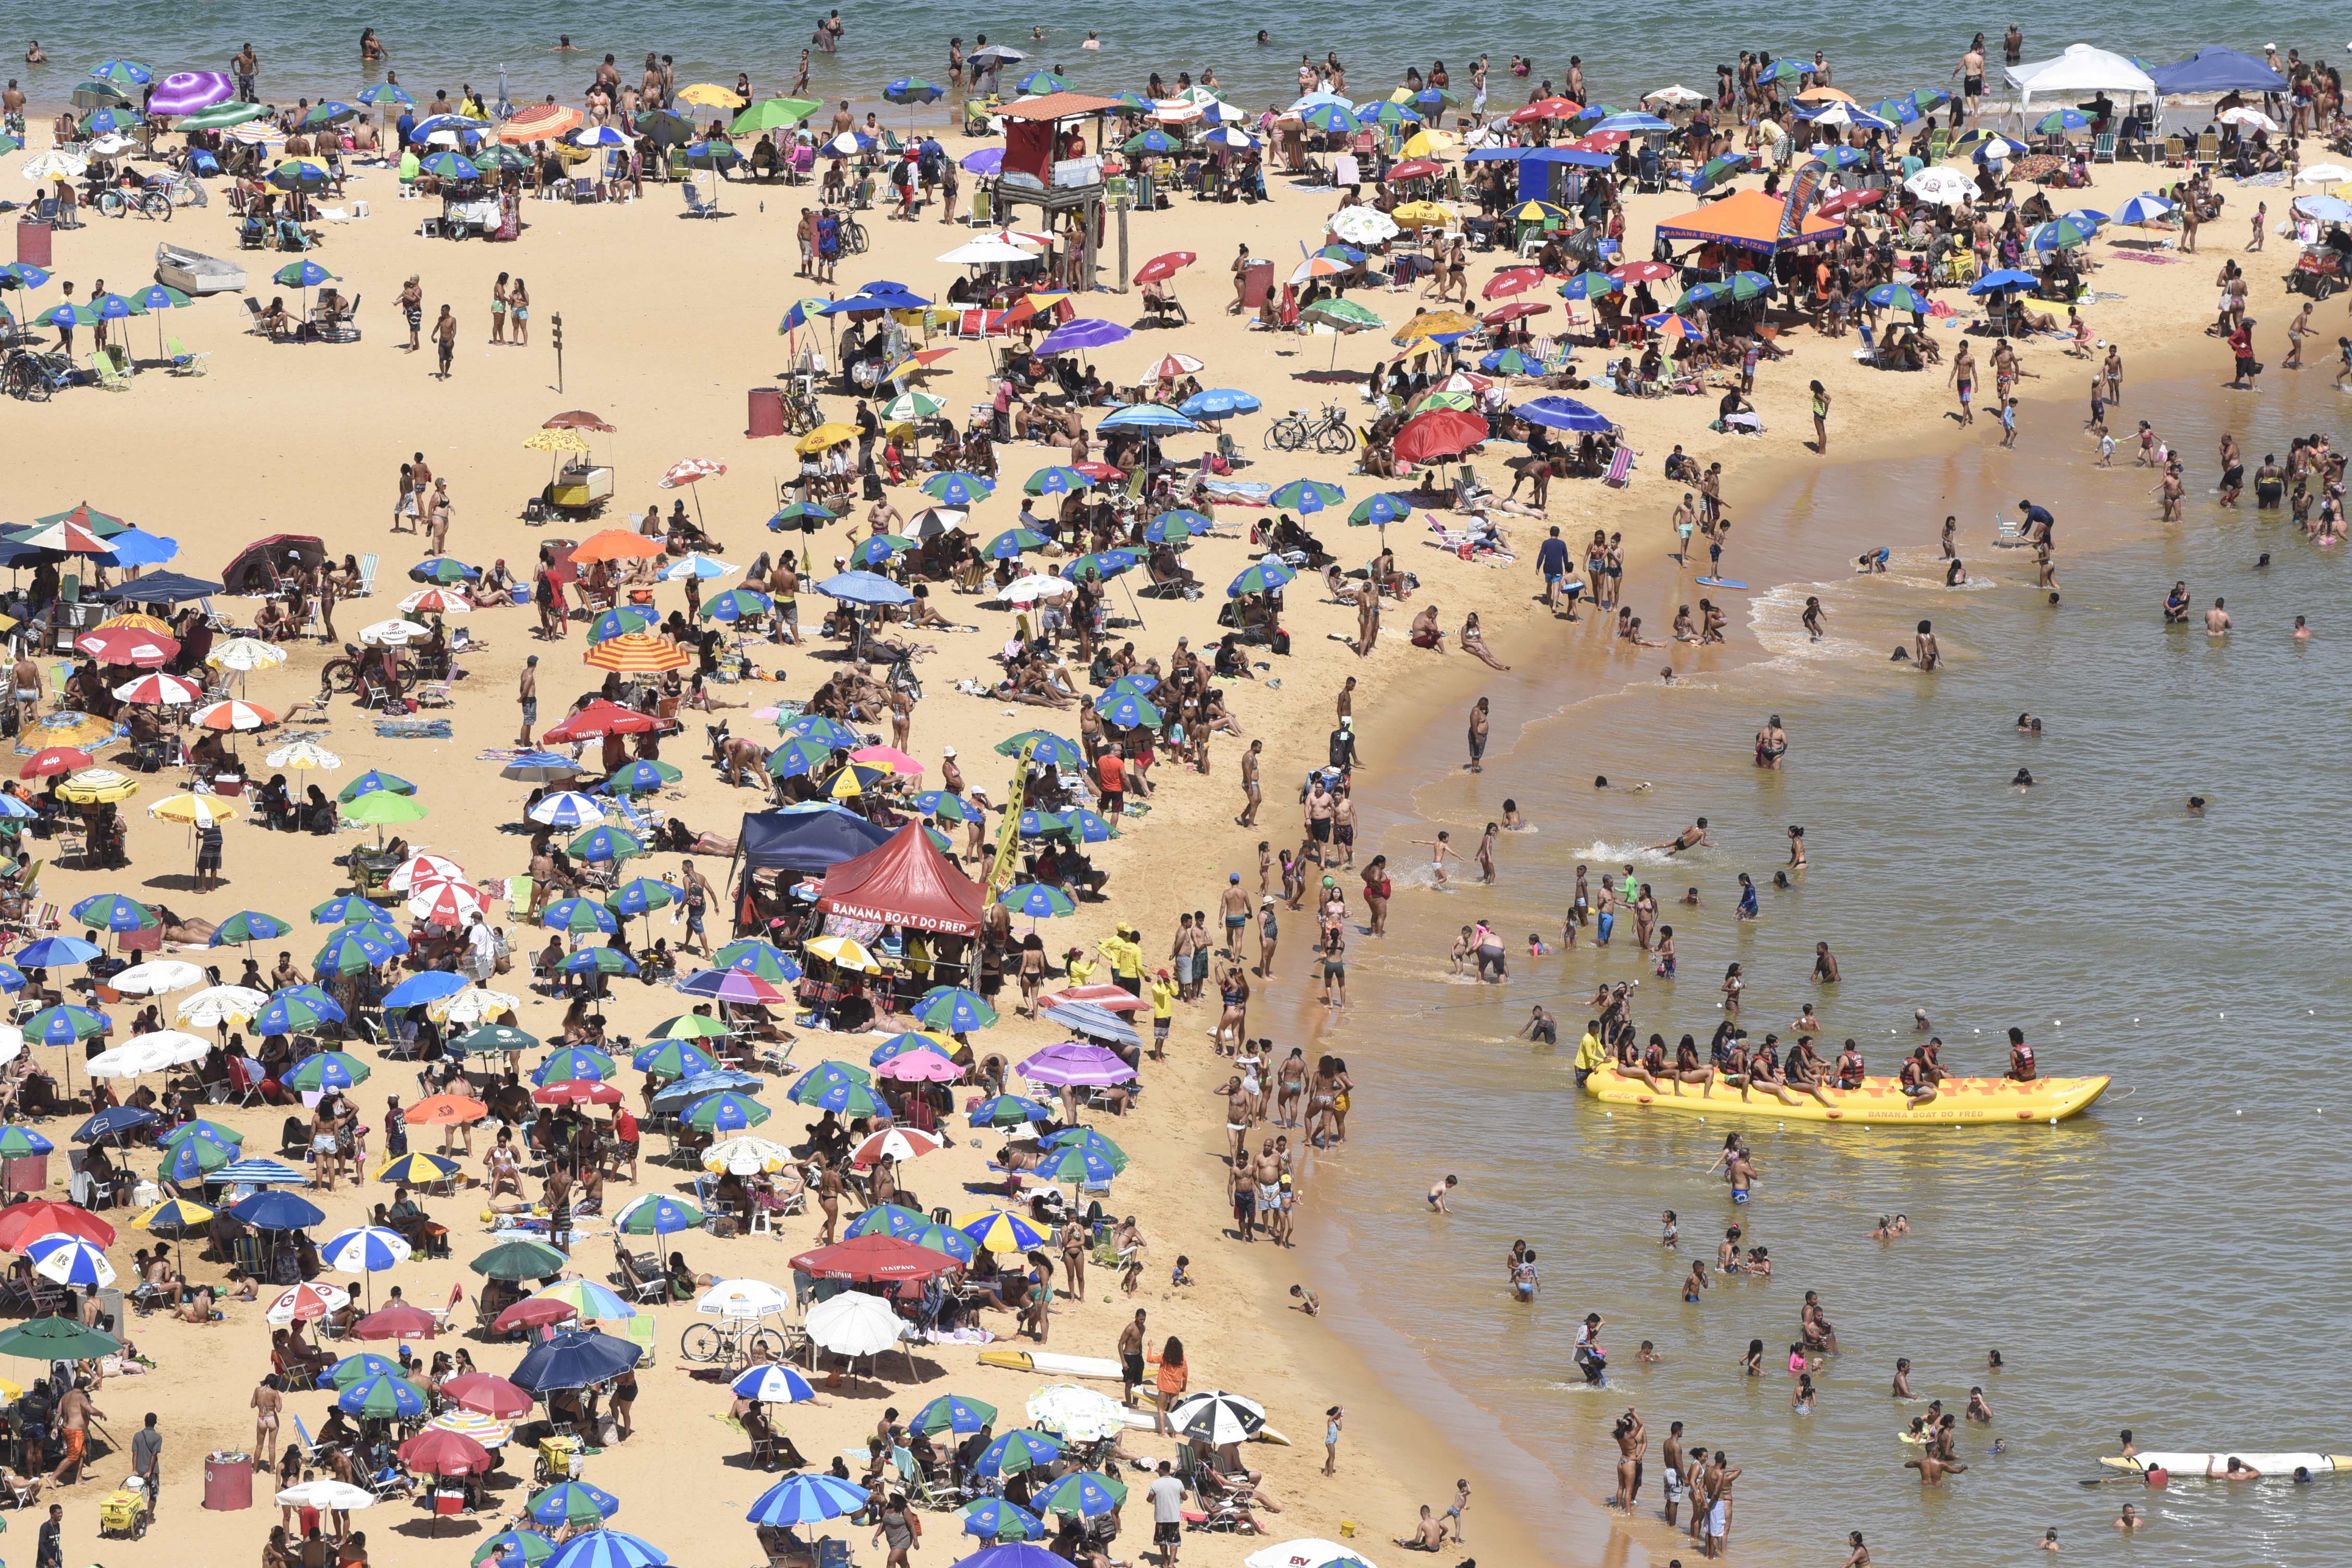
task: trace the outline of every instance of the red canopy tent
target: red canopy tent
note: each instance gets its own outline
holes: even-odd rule
[[[789,1260],[793,1269],[815,1277],[843,1279],[857,1283],[910,1284],[959,1270],[964,1266],[950,1255],[877,1232],[800,1254]]]
[[[816,906],[821,912],[896,924],[909,929],[966,936],[978,934],[983,908],[982,889],[934,847],[919,824],[910,822],[877,848],[829,868],[821,886]]]

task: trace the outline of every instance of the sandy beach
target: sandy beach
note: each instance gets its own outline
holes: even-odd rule
[[[775,550],[802,552],[805,584],[870,531],[854,497],[847,515],[813,536],[769,533],[799,458],[790,438],[746,440],[747,393],[775,386],[789,350],[774,323],[793,300],[817,289],[791,275],[808,186],[730,183],[717,187],[727,216],[690,222],[676,185],[648,184],[643,202],[588,208],[527,199],[511,245],[427,240],[415,231],[439,204],[401,200],[387,170],[355,170],[341,204],[368,215],[325,226],[315,259],[359,300],[360,342],[275,343],[247,331],[234,296],[173,312],[164,328],[205,355],[206,375],[143,370],[127,391],[71,390],[44,405],[14,405],[21,521],[86,501],[180,544],[172,570],[215,576],[250,542],[278,532],[314,535],[337,558],[381,557],[374,595],[337,607],[338,643],[415,588],[405,568],[427,552],[390,525],[403,461],[420,451],[449,483],[450,556],[526,578],[541,544],[583,537],[678,495],[655,482],[672,463],[709,458],[727,471],[695,487],[713,552],[738,566]],[[1411,854],[1387,825],[1421,824],[1432,756],[1458,750],[1463,709],[1495,676],[1454,645],[1475,612],[1493,651],[1518,668],[1517,710],[1497,715],[1497,753],[1520,724],[1651,661],[1711,674],[1753,656],[1744,638],[1705,651],[1631,649],[1608,638],[1605,614],[1557,623],[1542,605],[1534,555],[1549,525],[1577,547],[1596,528],[1622,531],[1628,601],[1665,637],[1673,606],[1694,595],[1669,515],[1685,489],[1660,476],[1668,451],[1722,464],[1734,538],[1722,567],[1759,589],[1825,571],[1821,536],[1769,513],[1791,471],[1997,437],[1982,421],[1959,432],[1941,370],[1899,374],[1856,364],[1853,338],[1784,331],[1753,403],[1760,438],[1710,434],[1709,396],[1580,395],[1620,425],[1640,459],[1624,489],[1556,479],[1542,516],[1497,513],[1511,557],[1469,560],[1435,547],[1421,510],[1388,526],[1416,588],[1360,659],[1350,643],[1358,621],[1310,574],[1284,603],[1290,648],[1221,686],[1241,736],[1218,736],[1205,777],[1161,760],[1147,812],[1130,813],[1093,860],[1109,875],[1095,900],[1043,932],[1055,953],[1133,926],[1155,967],[1182,912],[1215,907],[1228,872],[1255,892],[1256,843],[1297,844],[1295,783],[1323,763],[1339,685],[1356,679],[1363,853]],[[1130,1297],[1090,1272],[1085,1300],[1057,1297],[1045,1350],[1102,1358],[1139,1306],[1150,1313],[1150,1343],[1179,1336],[1192,1351],[1193,1390],[1223,1388],[1259,1400],[1291,1445],[1250,1444],[1246,1458],[1280,1509],[1264,1540],[1188,1533],[1184,1560],[1234,1563],[1269,1540],[1359,1541],[1383,1563],[1421,1505],[1470,1479],[1483,1506],[1473,1509],[1464,1555],[1495,1564],[1561,1561],[1563,1538],[1609,1562],[1634,1562],[1671,1538],[1579,1503],[1522,1510],[1527,1470],[1439,1430],[1361,1346],[1291,1309],[1288,1287],[1308,1277],[1322,1197],[1312,1162],[1302,1171],[1304,1259],[1232,1236],[1219,1102],[1230,1060],[1204,1037],[1217,1020],[1211,1005],[1179,1006],[1167,1060],[1133,1113],[1097,1123],[1133,1158],[1105,1205],[1148,1238],[1140,1289]],[[1360,426],[1362,372],[1394,357],[1387,330],[1342,339],[1255,331],[1224,309],[1237,246],[1276,258],[1277,278],[1317,242],[1329,190],[1274,179],[1261,205],[1196,202],[1128,216],[1132,264],[1179,247],[1200,260],[1176,276],[1191,321],[1143,331],[1135,293],[1078,295],[1078,315],[1139,328],[1090,358],[1108,382],[1133,384],[1165,353],[1203,361],[1202,385],[1241,387],[1265,411],[1227,426],[1247,463],[1234,477],[1273,483],[1307,478],[1346,486],[1349,503],[1388,487],[1316,454],[1276,454],[1260,444],[1271,416],[1334,400]],[[562,641],[533,637],[529,607],[487,608],[462,618],[476,645],[459,657],[447,737],[394,738],[339,697],[300,726],[341,760],[314,777],[331,793],[373,767],[411,780],[430,816],[404,831],[415,848],[450,858],[483,883],[527,870],[526,787],[483,757],[515,742],[517,680],[537,657],[550,719],[603,675],[574,621]],[[66,1500],[65,1553],[253,1552],[270,1521],[264,1478],[253,1513],[199,1513],[205,1452],[248,1446],[247,1401],[268,1345],[257,1304],[204,1328],[158,1315],[129,1323],[148,1376],[109,1379],[95,1399],[126,1443],[145,1408],[165,1432],[162,1523],[143,1549],[97,1540],[97,1498],[127,1467],[107,1454]],[[689,1374],[675,1354],[691,1301],[657,1308],[635,1437],[591,1461],[585,1477],[623,1499],[614,1521],[678,1562],[759,1552],[743,1510],[773,1479],[751,1467],[721,1384]],[[40,901],[119,892],[214,921],[258,909],[295,923],[282,947],[299,966],[330,932],[303,914],[349,887],[331,857],[375,837],[267,833],[241,821],[226,829],[225,887],[198,894],[187,827],[153,820],[141,807],[177,791],[156,774],[125,807],[131,867],[46,866]],[[2251,201],[2284,190],[2231,190],[2198,256],[2091,246],[2098,298],[2084,311],[2137,379],[2228,370],[2227,350],[2197,335],[2212,315],[2213,270],[2241,253]],[[935,584],[931,601],[961,634],[914,633],[925,692],[906,742],[932,789],[950,745],[970,781],[1003,800],[1007,764],[992,752],[1032,724],[1069,732],[1076,710],[1044,711],[957,689],[996,680],[1011,616]],[[646,804],[705,833],[730,838],[765,792],[730,786],[709,763],[703,723],[773,740],[752,712],[806,698],[839,662],[824,647],[751,642],[758,679],[713,687],[660,753],[685,776]],[[963,1344],[919,1347],[915,1378],[892,1358],[779,1424],[814,1468],[857,1449],[887,1406],[905,1414],[949,1392],[993,1402],[1001,1432],[1042,1380],[978,1362]],[[1218,641],[1223,585],[1258,553],[1243,531],[1275,508],[1223,508],[1184,559],[1207,591],[1192,601],[1112,595],[1111,639],[1163,660],[1180,637],[1204,652]],[[235,255],[231,216],[217,203],[165,225],[92,216],[58,237],[54,272],[85,295],[145,285],[159,239]],[[541,422],[568,408],[591,410],[616,428],[595,444],[616,492],[596,522],[533,525],[520,514],[547,478]],[[961,269],[931,259],[971,237],[928,207],[911,224],[865,214],[873,249],[839,268],[839,293],[875,277],[940,299]],[[1251,1000],[1277,1052],[1342,1048],[1352,1039],[1315,1003],[1311,913],[1286,914],[1279,977]],[[813,1213],[776,1220],[773,1234],[723,1238],[698,1230],[659,1238],[706,1273],[782,1283],[821,1222]],[[427,1206],[453,1232],[454,1258],[407,1262],[374,1286],[432,1303],[482,1283],[465,1265],[486,1244],[478,1185]],[[362,1515],[370,1558],[444,1564],[499,1527],[489,1514],[438,1522],[394,1503]],[[909,1166],[923,1208],[990,1206],[964,1191],[986,1180],[997,1138],[957,1117],[949,1147]],[[2077,424],[2092,367],[2045,336],[2022,346],[2024,419]],[[921,381],[959,424],[988,401],[992,343],[932,334],[953,352]],[[316,691],[338,646],[301,640],[284,667],[255,674],[244,694],[285,714]],[[429,324],[446,301],[458,320],[454,374],[406,352],[394,301],[413,274]],[[1838,529],[1841,548],[1932,542],[1934,496],[1889,496],[1885,514]],[[667,988],[617,982],[608,1032],[641,1040],[689,1002]],[[1013,524],[1021,479],[1061,455],[1036,445],[1002,447],[1004,486],[966,526],[981,540]],[[2264,355],[2276,355],[2287,241],[2245,259]],[[526,279],[533,310],[528,348],[488,342],[488,300],[501,273]],[[2112,206],[2157,183],[2145,165],[2098,163],[2062,205]],[[415,1068],[368,1051],[362,1120],[380,1127],[388,1091],[413,1103]],[[1660,219],[1689,211],[1688,193],[1628,195],[1626,256],[1643,256]],[[1379,548],[1340,506],[1303,521],[1344,568]],[[795,1072],[829,1058],[862,1064],[878,1037],[801,1028]],[[1257,831],[1235,826],[1238,752],[1264,743],[1266,805]],[[1012,1061],[1066,1037],[1016,1015],[974,1040]],[[686,1195],[693,1173],[653,1163],[608,1189],[607,1214],[641,1192]],[[310,1195],[327,1213],[322,1237],[390,1197],[382,1184]],[[205,1113],[267,1152],[286,1112],[215,1106]],[[964,1554],[952,1512],[927,1514],[919,1562]],[[562,1004],[512,986],[520,1025],[552,1039]],[[609,1261],[604,1220],[583,1220],[574,1270],[602,1279]],[[1417,289],[1350,295],[1394,329],[1421,304]],[[796,1143],[804,1113],[769,1079],[770,1135]],[[1810,452],[1809,380],[1832,397],[1829,452]],[[1146,1548],[1141,1473],[1117,1555],[1135,1562]],[[1434,604],[1448,652],[1411,646],[1405,622]],[[1327,1407],[1347,1408],[1337,1476],[1321,1476]],[[1516,450],[1498,441],[1472,458],[1490,485]],[[547,940],[494,903],[519,954]],[[275,731],[233,742],[258,778]],[[277,252],[244,256],[265,304]],[[631,861],[628,875],[675,877],[679,857]],[[506,1369],[515,1348],[445,1338]],[[240,627],[258,603],[223,595],[215,609]],[[289,1395],[315,1432],[330,1396]],[[150,355],[155,324],[121,329],[136,355]],[[1507,254],[1473,258],[1472,298]],[[910,517],[929,499],[903,485],[888,500]],[[878,1563],[866,1527],[831,1526]],[[1165,1458],[1169,1445],[1138,1432],[1129,1451]],[[2111,518],[2079,521],[2124,531],[2134,515],[2119,501]],[[44,1125],[61,1151],[78,1115]],[[675,584],[654,591],[664,615],[684,602]],[[562,321],[562,382],[546,328]],[[676,943],[684,928],[657,914],[651,929]],[[1168,443],[1191,458],[1206,444],[1190,434]],[[190,1261],[192,1279],[217,1279],[219,1265]]]

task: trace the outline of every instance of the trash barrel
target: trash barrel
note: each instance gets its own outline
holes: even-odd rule
[[[254,1459],[245,1453],[215,1452],[206,1456],[203,1507],[212,1511],[245,1510],[252,1506]]]
[[[24,219],[16,224],[16,258],[17,262],[46,268],[52,266],[52,226],[49,222]]]
[[[778,437],[786,433],[782,391],[772,387],[749,388],[746,437],[751,438]]]
[[[1244,268],[1243,303],[1245,310],[1254,310],[1263,306],[1272,292],[1275,268],[1272,260],[1255,258]]]

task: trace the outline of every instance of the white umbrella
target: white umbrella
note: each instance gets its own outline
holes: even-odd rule
[[[1335,1563],[1350,1562],[1363,1564],[1363,1568],[1374,1568],[1370,1559],[1360,1550],[1319,1538],[1304,1538],[1264,1547],[1244,1560],[1245,1568],[1324,1568]]]
[[[412,1255],[411,1244],[395,1231],[368,1225],[340,1235],[320,1256],[323,1266],[339,1272],[365,1274],[382,1270],[370,1268],[371,1262],[387,1258],[393,1266],[406,1260]]]
[[[426,1010],[429,1017],[445,1024],[478,1025],[501,1014],[520,1012],[520,999],[514,995],[478,987],[470,987],[427,1004]]]
[[[2216,118],[2220,123],[2237,125],[2271,133],[2280,132],[2282,127],[2276,121],[2256,110],[2242,106],[2226,110]]]
[[[576,818],[576,825],[583,827],[592,827],[604,822],[606,815],[604,805],[593,797],[574,792],[563,791],[544,795],[527,814],[530,819],[544,825],[555,825],[559,816],[570,816]]]
[[[89,154],[102,157],[113,157],[129,151],[136,144],[118,132],[110,132],[87,144]]]
[[[793,1301],[789,1294],[774,1285],[756,1279],[743,1279],[719,1280],[697,1302],[698,1312],[732,1319],[753,1319],[784,1312]]]
[[[165,1067],[164,1053],[151,1044],[127,1044],[109,1048],[88,1059],[85,1067],[89,1077],[99,1079],[132,1079],[147,1073],[161,1070]]]
[[[57,1233],[33,1240],[26,1250],[42,1249],[32,1268],[43,1278],[65,1284],[93,1282],[101,1288],[112,1285],[118,1276],[100,1247],[84,1238],[66,1233]],[[44,1248],[44,1242],[57,1245]]]
[[[211,1043],[197,1036],[179,1030],[161,1029],[135,1037],[124,1042],[122,1048],[145,1046],[158,1052],[166,1067],[183,1066],[202,1060],[212,1050]]]
[[[1675,84],[1643,95],[1642,101],[1661,103],[1670,105],[1694,105],[1706,101],[1702,94],[1679,84]]]
[[[460,882],[438,882],[420,887],[404,907],[413,917],[431,922],[455,926],[462,925],[471,917],[484,912],[485,907],[479,895],[470,885]]]
[[[2352,168],[2337,163],[2322,163],[2304,168],[2294,176],[2299,183],[2333,184],[2352,180]]]
[[[351,1298],[343,1288],[320,1281],[291,1287],[275,1299],[265,1310],[265,1321],[281,1327],[295,1322],[306,1309],[321,1308],[324,1314],[331,1314],[349,1305]]]
[[[1265,1426],[1265,1409],[1255,1400],[1219,1391],[1206,1391],[1188,1395],[1168,1410],[1170,1425],[1181,1436],[1201,1439],[1215,1446],[1246,1441]]]
[[[470,614],[473,608],[471,602],[461,598],[454,593],[437,586],[430,586],[413,593],[398,602],[398,608],[405,615],[423,613],[444,615]]]
[[[748,1175],[780,1171],[792,1162],[791,1152],[786,1147],[768,1140],[751,1136],[738,1136],[722,1141],[706,1151],[702,1161],[705,1171]]]
[[[132,702],[145,701],[157,706],[177,706],[193,704],[205,695],[201,684],[182,678],[160,674],[141,676],[114,689],[113,695],[121,700]],[[152,698],[142,695],[142,687],[152,693]]]
[[[306,1507],[331,1512],[352,1511],[370,1507],[378,1500],[366,1489],[336,1479],[322,1479],[301,1483],[277,1492],[275,1500],[281,1507]]]
[[[0,1066],[5,1066],[23,1054],[25,1047],[21,1031],[14,1026],[0,1025]]]
[[[1034,259],[1034,253],[1024,249],[996,235],[988,235],[973,240],[937,258],[938,262],[953,265],[980,265]]]
[[[1120,1403],[1105,1393],[1067,1383],[1043,1386],[1030,1396],[1026,1407],[1030,1425],[1076,1443],[1087,1444],[1124,1432],[1127,1426]]]
[[[805,1317],[805,1327],[813,1344],[847,1357],[874,1355],[899,1344],[905,1325],[887,1303],[873,1295],[845,1291],[814,1307]]]
[[[362,627],[359,636],[361,642],[373,646],[402,646],[412,640],[421,639],[431,636],[428,628],[404,619],[397,617]]]
[[[200,828],[237,820],[237,811],[229,802],[213,796],[187,794],[170,797],[148,806],[150,817],[158,817]]]
[[[343,765],[340,756],[309,741],[299,741],[267,753],[266,763],[272,768],[338,770]]]
[[[1974,182],[1958,170],[1938,166],[1925,169],[1905,180],[1905,188],[1919,199],[1937,205],[1960,205],[1970,200],[1975,191]]]
[[[691,552],[660,570],[656,575],[661,581],[674,581],[690,577],[704,579],[729,574],[741,568],[711,556]]]
[[[278,722],[276,717],[267,710],[238,700],[224,700],[193,710],[188,716],[188,722],[208,729],[241,732],[254,731]]]
[[[35,155],[20,165],[20,173],[29,181],[39,183],[62,175],[68,179],[79,180],[88,171],[85,159],[53,149]]]
[[[1003,596],[1012,603],[1030,603],[1041,598],[1063,596],[1076,592],[1076,584],[1068,579],[1032,574],[1014,580],[1003,592]]]
[[[254,637],[236,637],[216,646],[205,660],[208,665],[220,669],[245,672],[275,668],[285,663],[289,656],[283,647]]]
[[[1327,227],[1336,237],[1349,244],[1360,246],[1373,244],[1397,236],[1402,230],[1391,216],[1373,208],[1360,205],[1351,205],[1341,209],[1328,221]]]
[[[140,963],[119,973],[107,983],[119,993],[142,995],[158,995],[200,984],[205,980],[205,972],[194,964],[175,960],[155,960]]]
[[[224,1024],[247,1022],[268,1004],[268,994],[247,987],[226,984],[210,987],[183,1000],[174,1009],[179,1021],[201,1027],[215,1027]]]

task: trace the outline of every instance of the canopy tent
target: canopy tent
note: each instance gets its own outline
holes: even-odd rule
[[[225,593],[225,584],[168,572],[142,576],[100,591],[90,596],[111,602],[146,604],[173,604]]]
[[[1573,147],[1485,148],[1467,154],[1465,161],[1514,161],[1517,165],[1517,196],[1519,201],[1559,201],[1561,196],[1553,174],[1557,167],[1605,170],[1613,166],[1614,159],[1606,153]]]
[[[2021,106],[2030,106],[2037,93],[2049,96],[2084,95],[2099,92],[2155,95],[2158,89],[2149,75],[2123,56],[2085,44],[2075,44],[2051,59],[2003,68],[2007,80],[2021,89]]]
[[[1659,237],[1724,244],[1772,257],[1782,249],[1837,239],[1843,228],[1836,219],[1823,219],[1809,212],[1790,217],[1789,198],[1748,189],[1685,215],[1662,220],[1656,228]]]
[[[747,870],[772,869],[814,874],[865,855],[887,842],[891,832],[854,813],[828,805],[814,809],[747,814],[742,817],[739,839],[740,859]]]
[[[263,596],[275,593],[280,578],[291,580],[320,566],[326,558],[322,542],[315,536],[275,533],[256,541],[238,552],[222,572],[222,579],[230,595]]]
[[[2284,92],[2288,85],[2285,78],[2259,58],[2218,45],[2200,49],[2188,58],[2148,71],[2158,93],[2164,96],[2243,91]]]
[[[935,847],[919,822],[909,822],[878,848],[833,867],[825,875],[816,903],[820,912],[899,924],[909,929],[967,936],[978,933],[983,908],[983,889]]]

